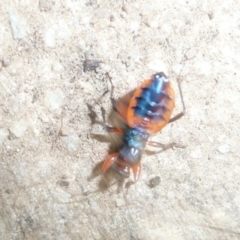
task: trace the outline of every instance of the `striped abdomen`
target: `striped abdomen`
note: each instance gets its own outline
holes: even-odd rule
[[[131,98],[127,112],[127,120],[129,127],[136,128],[141,128],[145,129],[150,134],[156,133],[161,130],[169,121],[173,110],[175,106],[175,97],[174,92],[169,81],[164,73],[158,73],[153,75],[151,79],[145,80],[136,90]]]

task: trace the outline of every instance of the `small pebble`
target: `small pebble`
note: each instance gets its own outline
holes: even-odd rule
[[[17,59],[15,60],[8,66],[7,70],[11,76],[15,76],[20,74],[20,73],[23,68],[23,62],[22,64],[21,60]]]
[[[140,26],[138,21],[131,21],[128,25],[130,30],[134,32],[135,31],[139,30],[139,28]]]
[[[33,149],[37,149],[39,146],[39,140],[38,139],[32,138],[33,139],[29,139],[29,147]]]
[[[85,60],[83,63],[83,70],[84,72],[91,71],[96,71],[96,70],[100,65],[100,61],[96,60]]]
[[[160,184],[161,180],[159,176],[155,176],[157,177],[152,178],[149,183],[149,187],[152,188],[153,188]]]
[[[214,13],[210,12],[211,13],[208,13],[209,20],[212,20],[214,17]]]
[[[224,144],[222,145],[217,148],[220,153],[225,154],[229,152],[230,150],[230,146],[228,144]]]
[[[87,93],[93,93],[94,92],[94,88],[90,83],[86,82],[79,82],[80,86],[82,87],[84,92]]]
[[[44,104],[51,110],[55,110],[59,108],[63,103],[64,99],[64,95],[62,91],[59,89],[58,89],[54,91],[50,91],[46,92],[45,98],[44,100]]]
[[[42,11],[50,11],[51,10],[53,5],[53,1],[47,0],[39,0],[39,2],[38,6],[41,12]]]
[[[77,150],[79,146],[80,140],[78,134],[74,133],[72,134],[71,134],[67,136],[62,138],[63,143],[64,143],[67,148],[69,152],[73,152]]]
[[[56,25],[54,25],[55,30],[57,35],[57,38],[60,40],[66,41],[66,40],[70,39],[71,35],[72,34],[70,29],[68,25],[65,21],[61,19],[61,20],[58,21]]]
[[[57,183],[60,185],[58,186],[64,187],[68,187],[70,185],[69,181],[62,179],[61,181],[60,179]]]
[[[190,153],[190,157],[194,159],[201,159],[203,156],[202,151],[199,149],[197,149],[195,150]]]
[[[58,62],[54,64],[53,63],[52,70],[55,72],[60,72],[64,70],[64,68],[62,64]]]
[[[22,137],[25,133],[28,127],[28,125],[26,121],[27,120],[22,120],[15,122],[11,128],[10,129],[10,130],[15,136],[19,138],[20,137]]]
[[[3,57],[2,59],[2,63],[3,67],[8,67],[10,64],[10,59]]]
[[[37,181],[37,177],[39,178],[48,179],[51,175],[52,177],[53,171],[51,164],[48,161],[44,160],[40,160],[36,163],[35,167],[36,167],[37,174],[38,172],[36,179]]]
[[[0,145],[2,145],[4,141],[7,137],[9,133],[8,132],[8,131],[3,128],[1,128],[0,131]]]
[[[125,205],[125,201],[121,199],[117,199],[116,202],[116,206],[119,207],[124,206]]]
[[[159,22],[154,20],[152,21],[148,21],[147,20],[146,25],[152,29],[156,28],[155,29],[158,27],[159,23]]]
[[[71,34],[70,28],[64,20],[60,20],[55,24],[45,30],[44,39],[44,40],[46,47],[54,48],[56,45],[60,43],[61,44],[68,40],[70,38]]]
[[[212,219],[215,221],[219,221],[220,219],[220,221],[224,219],[226,214],[225,213],[223,210],[224,209],[213,209],[213,211],[211,215]]]
[[[51,192],[52,195],[56,200],[57,201],[61,203],[69,203],[71,199],[71,194],[60,188],[56,188],[53,192],[52,190],[52,194]]]
[[[229,162],[229,159],[227,158],[223,155],[216,155],[218,156],[214,156],[213,159],[218,162],[226,163]]]
[[[55,34],[56,35],[53,29],[51,28],[50,28],[45,31],[44,40],[46,47],[53,48],[55,47],[56,43],[56,38]]]
[[[191,60],[191,59],[195,58],[197,53],[195,49],[191,49],[186,52],[185,56],[187,60]]]
[[[11,27],[13,38],[14,40],[18,40],[23,39],[26,35],[26,28],[21,20],[14,14],[13,13],[9,13],[8,15],[9,21]]]
[[[16,209],[20,209],[24,207],[26,207],[26,206],[28,203],[27,198],[26,200],[25,196],[20,196],[18,195],[15,200],[14,203],[14,207],[16,207]]]

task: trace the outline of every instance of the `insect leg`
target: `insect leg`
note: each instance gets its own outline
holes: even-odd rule
[[[105,160],[101,168],[101,169],[104,174],[112,165],[116,161],[119,154],[120,153],[113,153],[109,155]]]
[[[91,125],[97,124],[104,125],[105,125],[105,122],[103,121],[98,120],[97,118],[97,114],[93,111],[93,107],[91,105],[87,104],[88,109],[89,111],[88,115],[91,121]]]
[[[138,179],[140,175],[141,169],[141,163],[139,163],[135,164],[132,168],[132,169],[134,177],[134,181],[135,183]]]
[[[180,82],[179,80],[179,76],[180,76],[183,70],[184,66],[183,67],[180,73],[177,78],[178,87],[181,99],[183,109],[182,112],[181,112],[169,120],[169,123],[173,122],[179,119],[183,116],[185,115],[186,108],[185,105],[183,97],[183,95]]]
[[[179,119],[183,116],[185,115],[185,110],[181,112],[172,118],[170,119],[168,123],[174,122],[175,121]]]
[[[93,111],[93,107],[91,105],[87,104],[87,106],[89,110],[89,114],[88,114],[91,120],[91,125],[95,124],[106,125],[106,116],[105,118],[106,113],[105,109],[101,106],[101,112],[103,121],[97,120],[97,116],[95,112]],[[111,95],[111,101],[113,104],[113,92],[114,88],[113,84],[111,80],[112,79],[109,74],[110,73],[106,73],[105,75],[109,80],[111,84],[111,91],[110,89]],[[107,89],[98,99],[94,101],[94,105],[96,104],[100,105],[101,102],[103,98],[109,91],[109,89]]]
[[[147,141],[147,144],[150,146],[161,148],[162,148],[164,152],[165,150],[176,147],[177,148],[185,148],[185,146],[180,144],[178,144],[174,142],[168,144],[164,144],[157,142],[151,141]]]
[[[166,149],[172,148],[178,145],[176,144],[178,143],[173,142],[169,144],[164,144],[157,142],[151,141],[147,141],[147,144],[154,147],[162,148],[164,150],[168,150]]]
[[[112,125],[107,124],[106,123],[105,128],[108,132],[114,132],[120,134],[124,134],[124,131],[120,128],[112,126]]]
[[[109,79],[110,85],[111,83],[110,97],[111,102],[113,107],[115,107],[116,103],[116,101],[113,97],[114,86],[112,82],[112,78],[109,74],[108,72],[104,75]]]
[[[108,72],[105,74],[109,81],[111,85],[110,96],[110,98],[114,111],[118,112],[117,108],[116,107],[116,101],[113,97],[114,86],[112,82],[112,78],[109,74]],[[120,128],[109,125],[111,124],[106,123],[105,117],[104,119],[103,117],[105,124],[105,129],[109,132],[114,132],[120,134],[124,134],[124,131]]]

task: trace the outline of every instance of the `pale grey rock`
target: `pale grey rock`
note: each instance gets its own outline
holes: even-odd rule
[[[0,145],[2,145],[4,141],[7,137],[8,135],[8,131],[6,129],[2,128],[0,130]]]
[[[15,40],[19,40],[23,39],[26,35],[26,28],[24,23],[18,18],[19,17],[15,15],[15,14],[10,12],[8,15],[9,22],[11,27],[13,38]]]

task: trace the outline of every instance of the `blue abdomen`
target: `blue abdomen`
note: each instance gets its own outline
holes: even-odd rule
[[[150,84],[146,87],[142,88],[142,92],[140,96],[136,97],[137,101],[136,105],[132,108],[134,108],[134,114],[143,118],[147,119],[151,121],[157,122],[161,120],[164,120],[164,114],[167,109],[168,111],[167,105],[168,99],[169,101],[169,96],[165,90],[168,86],[169,83],[167,78],[164,73],[159,73],[154,75]]]

